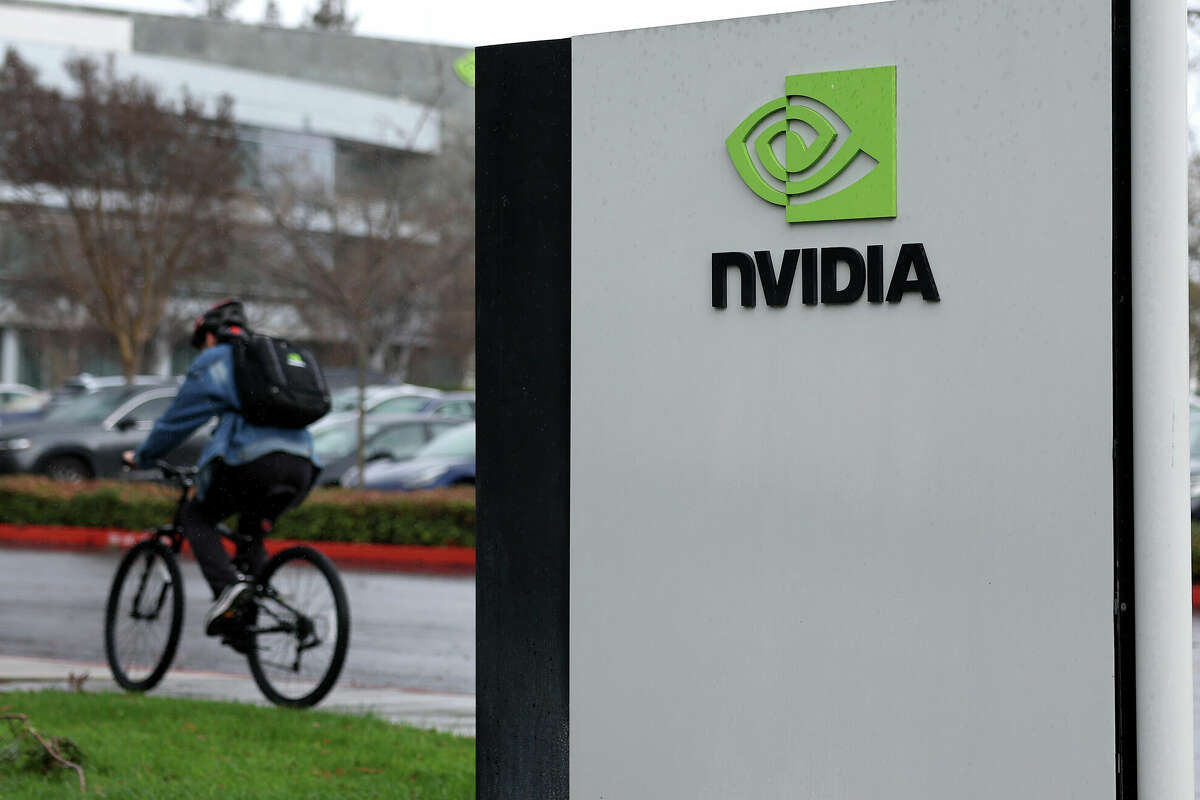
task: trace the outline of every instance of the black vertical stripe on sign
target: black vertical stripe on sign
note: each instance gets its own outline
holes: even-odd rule
[[[1130,0],[1112,0],[1112,176],[1113,406],[1114,608],[1117,784],[1117,800],[1137,799],[1135,659],[1134,639],[1135,603],[1134,584],[1133,373],[1131,293],[1132,286],[1131,109]]]
[[[479,48],[476,138],[477,232],[476,266],[478,439],[477,530],[477,799],[564,800],[568,797],[568,720],[569,474],[571,50],[570,39]]]

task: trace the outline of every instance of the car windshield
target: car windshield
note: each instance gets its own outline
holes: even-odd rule
[[[467,423],[438,435],[416,453],[414,458],[430,457],[453,458],[473,458],[475,454],[475,424]]]
[[[331,413],[341,413],[357,411],[358,407],[358,397],[359,391],[357,387],[349,387],[333,392],[331,396]],[[370,399],[372,392],[369,387],[366,392],[366,397]]]
[[[126,386],[103,389],[68,400],[51,408],[43,419],[47,421],[66,423],[100,423],[130,397],[132,391]]]
[[[383,400],[368,409],[368,414],[409,414],[418,412],[425,408],[430,402],[430,398],[420,395],[404,395]]]
[[[3,406],[3,410],[7,412],[20,412],[37,410],[43,407],[46,403],[46,399],[44,395],[38,394],[31,394],[17,397]]]
[[[357,441],[357,420],[353,424],[341,425],[316,432],[313,436],[315,453],[321,458],[330,460],[342,458],[351,454],[355,450]],[[364,439],[368,439],[377,431],[378,426],[367,423],[364,427]]]

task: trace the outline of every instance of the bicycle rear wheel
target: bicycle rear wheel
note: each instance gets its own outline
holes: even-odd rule
[[[268,561],[259,577],[254,607],[248,630],[254,643],[248,654],[248,662],[255,681],[265,696],[274,704],[291,707],[310,707],[321,701],[332,688],[341,671],[349,643],[350,611],[344,588],[335,567],[325,556],[309,547],[299,546],[281,551]]]
[[[134,545],[121,560],[111,586],[105,613],[105,649],[108,662],[116,682],[129,691],[146,691],[157,685],[169,667],[177,649],[183,617],[183,583],[176,557],[170,549],[155,538]]]

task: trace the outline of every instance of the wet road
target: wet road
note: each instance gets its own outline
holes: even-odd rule
[[[339,569],[351,603],[351,646],[339,684],[398,688],[450,693],[475,693],[475,582],[473,577],[438,577]],[[79,553],[0,548],[0,655],[52,657],[103,662],[103,608],[120,552]],[[202,634],[202,619],[212,597],[194,561],[185,558],[180,565],[185,579],[185,623],[174,668],[248,673],[245,659]]]

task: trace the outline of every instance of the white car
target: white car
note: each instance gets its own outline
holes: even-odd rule
[[[24,384],[0,383],[0,412],[19,412],[34,411],[42,407],[49,399],[49,393],[35,389]]]
[[[377,414],[398,415],[418,413],[432,401],[444,396],[440,390],[408,384],[393,385],[374,385],[366,387],[364,406],[367,415]],[[358,387],[349,387],[335,391],[331,397],[331,411],[308,428],[315,432],[353,418],[357,413],[359,397]]]

